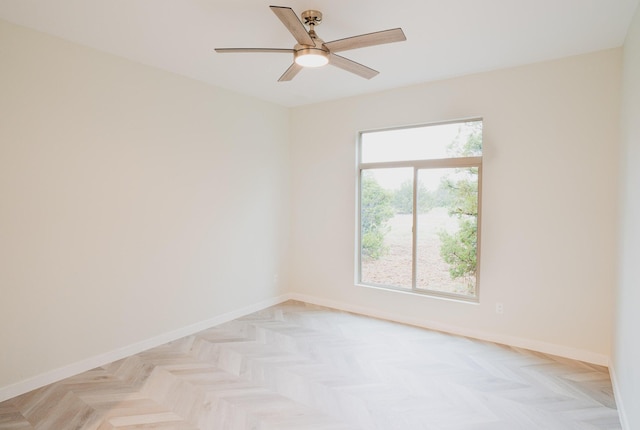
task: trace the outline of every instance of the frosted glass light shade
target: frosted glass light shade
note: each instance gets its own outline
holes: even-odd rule
[[[328,56],[327,52],[317,48],[305,48],[295,52],[295,62],[299,65],[305,67],[320,67],[328,64]]]

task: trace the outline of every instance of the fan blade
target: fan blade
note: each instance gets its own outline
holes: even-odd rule
[[[353,73],[366,79],[370,79],[374,77],[379,74],[379,72],[354,61],[348,59],[344,57],[334,54],[330,53],[329,58],[329,64],[333,65],[346,71]]]
[[[278,80],[278,82],[291,81],[303,68],[303,66],[301,66],[294,62],[283,74]]]
[[[324,46],[328,48],[331,52],[339,52],[354,49],[402,41],[406,40],[404,33],[400,27],[395,29],[392,29],[346,38],[324,43]]]
[[[215,48],[215,51],[219,53],[292,53],[295,51],[292,49],[283,49],[261,48]]]
[[[300,20],[292,9],[288,7],[274,6],[270,6],[271,9],[294,37],[299,44],[304,45],[315,46],[315,43]]]

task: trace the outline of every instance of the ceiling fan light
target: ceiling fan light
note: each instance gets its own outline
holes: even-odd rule
[[[301,66],[306,67],[320,67],[326,65],[329,61],[327,52],[321,49],[315,48],[306,48],[295,51],[294,58],[295,63]]]

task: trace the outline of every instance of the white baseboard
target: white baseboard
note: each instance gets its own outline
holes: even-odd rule
[[[58,381],[104,365],[181,338],[266,308],[291,299],[290,295],[282,295],[259,302],[191,325],[156,336],[116,350],[101,354],[52,370],[5,387],[0,387],[0,402],[6,400]]]
[[[616,404],[621,424],[623,430],[632,430],[628,422],[627,417],[622,399],[622,396],[619,390],[618,380],[615,369],[615,367],[612,363],[609,368]]]
[[[384,312],[377,309],[368,308],[296,293],[291,293],[291,299],[317,305],[374,317],[453,334],[507,345],[518,348],[530,350],[604,366],[609,366],[609,357],[605,355],[560,345],[537,341],[513,336],[503,335],[460,327],[435,321],[428,321],[409,318],[393,313]]]

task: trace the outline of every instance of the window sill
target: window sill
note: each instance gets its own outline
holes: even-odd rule
[[[428,298],[473,305],[479,305],[479,296],[468,297],[444,292],[410,289],[406,289],[398,287],[358,283],[354,283],[356,287],[361,287],[392,292],[399,293]]]

